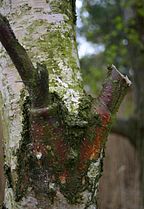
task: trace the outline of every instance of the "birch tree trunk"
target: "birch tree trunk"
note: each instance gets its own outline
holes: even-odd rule
[[[96,198],[99,178],[101,175],[105,141],[113,118],[130,84],[129,80],[118,72],[114,66],[110,66],[107,78],[103,86],[103,89],[97,101],[86,94],[83,89],[76,44],[75,21],[75,0],[12,0],[1,1],[0,12],[9,19],[12,30],[4,17],[0,16],[0,38],[3,45],[0,46],[0,86],[1,94],[0,99],[4,142],[5,146],[5,173],[6,179],[5,192],[5,196],[3,208],[12,209],[23,208],[32,209],[96,209]],[[18,44],[12,31],[14,32],[19,42]]]

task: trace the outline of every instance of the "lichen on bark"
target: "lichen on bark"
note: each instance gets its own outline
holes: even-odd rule
[[[21,72],[14,56],[10,56],[22,78],[20,78],[16,70],[10,62],[5,52],[1,55],[3,60],[1,70],[2,74],[1,89],[5,107],[6,121],[9,121],[8,131],[9,135],[6,138],[6,156],[10,158],[6,161],[12,182],[7,178],[7,182],[5,200],[5,204],[9,209],[16,208],[38,209],[55,208],[63,208],[70,209],[74,208],[85,209],[96,208],[96,197],[99,178],[101,174],[102,168],[103,151],[106,139],[113,117],[129,85],[125,78],[112,65],[101,94],[97,101],[86,94],[83,89],[81,76],[79,70],[80,68],[77,54],[77,50],[75,37],[74,12],[74,5],[75,1],[41,1],[37,0],[33,1],[23,1],[19,0],[17,6],[15,1],[9,11],[9,4],[5,4],[3,7],[6,11],[13,29],[22,47],[16,42],[16,46],[20,47],[23,53],[22,57],[17,53],[20,63],[24,64],[24,59],[30,68],[23,68],[24,72]],[[4,46],[9,54],[11,53],[7,48],[6,39],[1,32],[1,41],[4,40]],[[43,103],[39,102],[40,97],[45,92],[49,95],[45,99]],[[31,74],[30,78],[25,74],[28,69]],[[45,89],[38,87],[38,84],[44,84]],[[44,72],[46,79],[42,79],[42,74],[39,72]],[[23,88],[28,90],[28,95],[24,94]],[[49,83],[47,74],[45,70],[48,70],[49,76]],[[17,126],[18,130],[13,129],[13,125]],[[33,95],[37,95],[36,100],[33,99]],[[24,82],[25,86],[21,85],[20,81]],[[12,100],[14,105],[14,110],[12,105],[10,100]],[[115,95],[117,90],[120,96]],[[11,30],[6,30],[7,35]],[[8,183],[12,184],[8,189]],[[30,94],[32,90],[35,94]],[[24,29],[21,25],[25,25]]]

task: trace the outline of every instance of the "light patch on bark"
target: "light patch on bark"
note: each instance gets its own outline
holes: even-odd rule
[[[8,56],[4,54],[2,47],[0,47],[0,52],[1,50],[0,56],[1,60],[0,73],[1,77],[0,88],[2,96],[2,118],[3,134],[5,149],[5,163],[11,170],[11,174],[14,182],[17,178],[17,174],[15,170],[17,165],[17,159],[16,154],[19,147],[19,143],[21,139],[22,122],[22,118],[19,100],[20,100],[20,91],[22,87],[22,84],[16,82],[17,80],[21,80],[16,70],[11,62],[9,57]],[[12,209],[12,208],[17,209],[16,205],[17,205],[14,200],[14,196],[12,188],[7,187],[7,183],[5,189],[5,202],[7,206],[7,208]]]
[[[41,152],[37,152],[36,155],[37,159],[40,160],[42,156],[42,153]]]
[[[50,86],[50,91],[53,92],[58,92],[58,95],[62,97],[65,104],[69,112],[72,113],[72,112],[76,114],[78,113],[78,109],[81,97],[82,97],[82,92],[73,89],[72,87],[75,86],[77,87],[77,82],[74,80],[73,79],[74,76],[73,69],[69,67],[67,63],[66,64],[67,59],[63,60],[59,58],[56,61],[60,70],[61,70],[61,76],[58,76],[55,71],[55,69],[53,69],[53,74],[50,74],[50,78],[51,82],[55,84],[55,86]],[[76,78],[78,82],[81,82],[81,77],[80,72],[77,72],[77,74]],[[70,87],[71,85],[71,89]]]
[[[14,194],[12,188],[9,188],[6,182],[5,193],[5,198],[4,203],[5,201],[6,208],[11,209],[18,209],[18,205],[14,200]]]
[[[104,150],[102,149],[99,157],[96,162],[92,162],[89,167],[87,174],[87,175],[89,179],[90,185],[92,186],[93,194],[93,199],[94,197],[96,201],[96,198],[98,190],[99,183],[99,179],[101,175],[103,156],[104,158],[103,154],[104,156]],[[90,195],[91,197],[91,192]]]
[[[38,207],[38,203],[37,199],[36,199],[34,194],[33,193],[32,191],[31,193],[31,188],[29,188],[29,191],[26,197],[23,197],[23,198],[19,207],[19,209],[26,209],[24,208],[29,209],[41,209]]]
[[[19,146],[19,142],[21,138],[22,123],[22,119],[19,101],[20,99],[20,91],[22,88],[22,84],[18,83],[17,84],[17,80],[21,80],[16,70],[11,62],[9,58],[4,52],[1,45],[0,50],[0,56],[1,60],[0,73],[1,77],[0,88],[2,96],[3,103],[2,114],[4,130],[5,153],[6,155],[6,164],[10,166],[13,171],[16,167],[16,152]]]

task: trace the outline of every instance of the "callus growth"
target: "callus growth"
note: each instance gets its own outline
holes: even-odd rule
[[[61,100],[57,97],[51,95],[50,97],[52,101],[48,108],[34,109],[30,109],[30,144],[32,144],[32,153],[29,160],[29,170],[27,174],[31,180],[33,187],[36,192],[39,187],[40,182],[44,185],[41,189],[41,192],[47,191],[48,197],[50,193],[52,198],[56,198],[56,191],[51,193],[51,188],[49,188],[49,182],[59,186],[61,192],[68,200],[72,204],[78,204],[83,198],[87,190],[91,193],[87,197],[88,205],[94,203],[96,198],[98,183],[102,170],[102,164],[103,152],[107,136],[111,126],[112,120],[130,84],[129,80],[118,72],[118,70],[112,65],[110,69],[102,90],[98,99],[90,99],[87,106],[86,110],[80,110],[85,111],[85,115],[87,115],[87,120],[85,117],[87,123],[83,124],[83,118],[77,120],[82,121],[71,126],[67,123],[66,116],[68,113]],[[21,182],[22,186],[26,182]],[[78,116],[80,118],[80,111]]]

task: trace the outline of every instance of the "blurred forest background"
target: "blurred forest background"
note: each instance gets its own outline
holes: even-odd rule
[[[144,0],[78,0],[77,4],[78,8],[78,31],[79,51],[83,77],[86,91],[95,96],[99,93],[101,84],[106,72],[107,65],[112,64],[112,63],[123,73],[129,76],[133,84],[118,113],[118,117],[112,130],[112,133],[108,140],[106,147],[106,155],[104,165],[104,172],[100,182],[99,203],[100,209],[144,209]]]

